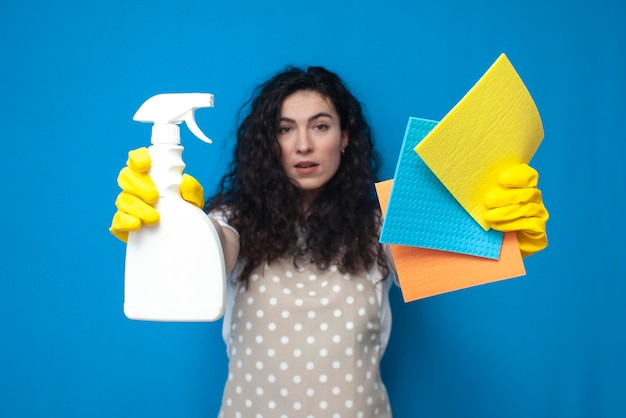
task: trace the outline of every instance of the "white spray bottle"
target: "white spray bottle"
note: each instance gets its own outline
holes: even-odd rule
[[[180,132],[178,124],[185,122],[191,131],[201,140],[212,143],[199,129],[194,118],[194,110],[213,106],[213,95],[201,93],[158,94],[145,101],[133,117],[135,121],[153,123],[150,151],[152,165],[149,174],[159,190],[159,200],[155,206],[160,214],[159,224],[152,226],[143,226],[139,231],[129,233],[126,252],[124,313],[129,319],[180,322],[214,321],[222,317],[224,311],[225,289],[225,267],[220,239],[209,217],[200,209],[180,197],[180,185],[185,164],[182,159],[183,148],[180,144]]]

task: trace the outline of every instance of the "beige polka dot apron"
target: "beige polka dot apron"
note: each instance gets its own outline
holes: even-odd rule
[[[236,293],[228,345],[229,371],[219,417],[265,418],[300,417],[322,418],[391,417],[387,393],[380,376],[380,325],[379,308],[374,285],[367,277],[343,275],[334,266],[326,270],[318,270],[313,264],[297,269],[290,258],[257,268],[251,276],[248,289],[241,288]]]

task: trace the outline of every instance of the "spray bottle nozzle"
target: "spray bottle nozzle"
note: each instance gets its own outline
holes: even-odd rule
[[[192,133],[200,139],[208,143],[212,142],[199,128],[196,123],[194,113],[196,109],[209,107],[213,107],[213,95],[206,93],[172,93],[168,94],[159,94],[152,97],[145,101],[135,114],[133,120],[141,122],[153,123],[152,143],[167,143],[178,144],[180,141],[178,124],[185,122]]]

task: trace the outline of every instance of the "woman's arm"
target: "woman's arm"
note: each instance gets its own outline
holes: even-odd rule
[[[223,252],[226,271],[228,273],[233,269],[237,261],[240,247],[238,234],[233,229],[223,226],[215,219],[209,216],[217,232],[220,239]]]

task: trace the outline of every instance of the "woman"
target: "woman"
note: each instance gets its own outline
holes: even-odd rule
[[[230,358],[230,368],[222,409],[225,416],[235,416],[235,412],[253,411],[276,416],[318,412],[326,415],[357,416],[358,412],[377,411],[380,416],[389,415],[389,405],[379,371],[379,362],[388,338],[389,317],[385,279],[389,271],[383,248],[377,241],[380,215],[372,188],[377,164],[369,128],[359,104],[336,75],[316,66],[306,71],[290,69],[272,78],[259,89],[239,130],[235,156],[230,172],[223,179],[220,193],[210,201],[209,210],[227,214],[222,220],[240,234],[239,261],[224,323],[224,335]]]
[[[378,165],[370,130],[359,103],[335,74],[319,67],[304,69],[290,68],[278,74],[259,87],[249,103],[248,112],[238,130],[234,159],[215,196],[208,201],[207,210],[220,234],[229,277],[223,332],[229,356],[229,370],[219,416],[228,417],[246,416],[389,417],[391,412],[386,390],[380,376],[380,361],[388,341],[391,322],[387,290],[393,281],[393,263],[378,240],[381,217],[372,187]],[[159,218],[147,203],[139,211],[119,204],[110,232],[123,239],[128,231]],[[524,241],[527,254],[545,246],[545,212],[538,192],[531,184],[532,203],[537,223],[544,232]],[[154,187],[144,173],[149,165],[149,157],[145,149],[132,152],[127,173],[143,177],[149,189]],[[186,200],[201,202],[201,188],[193,178],[186,176],[180,192]],[[121,180],[122,193],[142,197],[142,193]],[[511,219],[505,219],[503,229],[509,228]],[[148,163],[137,167],[134,158]]]

